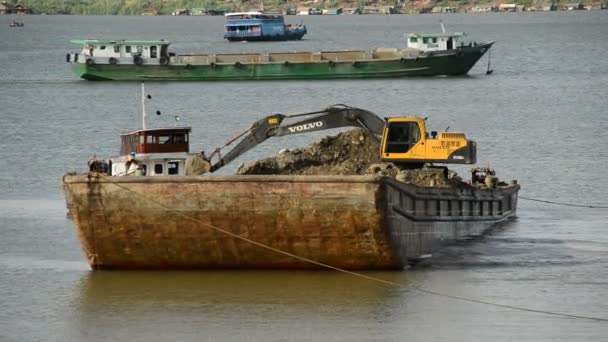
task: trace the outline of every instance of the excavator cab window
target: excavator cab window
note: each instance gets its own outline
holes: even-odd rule
[[[416,122],[396,122],[394,123],[390,123],[388,129],[388,138],[386,144],[386,149],[385,153],[407,153],[420,139],[420,130]]]

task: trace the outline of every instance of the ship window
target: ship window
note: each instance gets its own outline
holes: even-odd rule
[[[428,38],[424,37],[426,38],[423,38],[423,43],[426,43],[424,44],[428,43]]]
[[[148,144],[152,144],[154,143],[154,139],[155,137],[150,135],[148,136],[147,137],[147,142]]]
[[[153,58],[157,58],[157,46],[151,46],[150,49],[150,57]]]
[[[145,142],[145,136],[141,135],[139,137],[139,142],[140,144],[144,144]]]
[[[173,135],[172,137],[173,141],[171,142],[176,143],[184,143],[186,142],[185,137],[184,135]]]
[[[163,173],[163,165],[161,164],[155,164],[154,169],[154,173],[158,175],[164,174]]]
[[[411,39],[410,37],[410,42],[413,43],[417,43],[417,38],[416,37],[412,37]]]
[[[432,38],[432,42],[435,43],[437,43],[437,38],[433,37],[435,38]]]
[[[143,46],[140,45],[136,46],[136,48],[138,53],[142,53],[143,51]]]
[[[114,52],[117,53],[121,52],[120,51],[120,46],[116,45],[112,48],[114,48]]]
[[[400,122],[391,124],[390,123],[386,149],[386,153],[407,153],[420,139],[420,133],[419,128],[416,122]]]
[[[130,45],[126,45],[125,48],[125,52],[127,53],[131,53],[131,47]]]
[[[105,44],[104,46],[103,44],[101,47],[100,45],[100,50],[105,50],[106,48]]]
[[[168,165],[168,174],[171,175],[177,175],[179,172],[178,166],[178,162],[169,162]]]

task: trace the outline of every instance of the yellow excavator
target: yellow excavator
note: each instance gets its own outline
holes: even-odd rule
[[[349,126],[360,127],[369,131],[380,143],[380,154],[382,162],[390,162],[408,168],[417,168],[429,163],[472,164],[476,163],[476,142],[466,139],[465,133],[447,132],[427,132],[425,119],[417,117],[390,117],[382,118],[372,112],[359,108],[342,105],[333,105],[323,110],[298,114],[276,114],[270,115],[253,123],[250,127],[218,148],[209,156],[210,161],[217,155],[217,161],[209,166],[212,173],[232,161],[250,149],[271,137],[298,134]],[[240,141],[222,157],[222,150],[236,141]],[[283,125],[284,119],[293,119],[301,117],[305,119]]]

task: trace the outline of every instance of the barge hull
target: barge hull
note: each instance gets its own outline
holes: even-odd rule
[[[439,76],[443,75],[450,76],[465,75],[493,44],[492,43],[445,52],[436,52],[415,57],[387,59],[357,60],[325,60],[313,62],[300,61],[260,62],[251,61],[252,55],[239,55],[226,56],[227,62],[211,62],[213,56],[184,56],[186,61],[190,58],[193,63],[182,62],[166,65],[102,64],[72,63],[72,70],[78,77],[93,81],[111,80],[116,81],[209,81],[242,80],[281,80],[304,79],[358,79]],[[198,58],[207,61],[202,63],[195,62]]]
[[[140,177],[64,176],[63,183],[67,206],[74,222],[84,252],[92,269],[179,269],[246,268],[315,269],[320,266],[255,245],[251,241],[320,263],[351,270],[374,269],[401,269],[420,255],[430,253],[444,244],[479,234],[495,224],[514,216],[518,186],[503,190],[443,190],[419,188],[382,177],[366,176],[313,176]]]

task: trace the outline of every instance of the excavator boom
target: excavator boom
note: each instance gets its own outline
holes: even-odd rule
[[[222,147],[216,149],[211,156],[212,159],[214,154],[218,154],[219,160],[211,166],[211,172],[214,172],[257,145],[274,136],[283,136],[317,131],[348,126],[360,127],[369,131],[379,140],[382,135],[385,121],[372,112],[358,108],[342,105],[334,105],[320,111],[310,112],[298,114],[276,114],[270,115],[253,123],[249,128],[234,138],[225,143]],[[228,152],[224,157],[220,157],[220,151],[237,140],[242,137],[242,138],[233,149]],[[294,118],[303,117],[303,120],[284,125],[281,125],[285,119]]]

